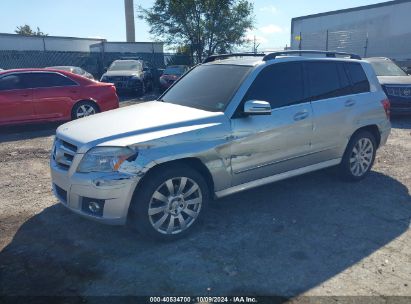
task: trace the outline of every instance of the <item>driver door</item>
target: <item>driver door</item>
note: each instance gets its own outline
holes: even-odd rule
[[[265,68],[256,78],[244,98],[231,122],[234,139],[231,146],[232,155],[231,161],[233,180],[233,186],[303,167],[311,164],[309,157],[311,150],[310,142],[313,130],[313,125],[311,104],[305,100],[304,84],[302,67],[301,63],[291,62],[271,65]],[[272,108],[271,115],[243,115],[242,111],[246,100],[260,100],[269,102]]]

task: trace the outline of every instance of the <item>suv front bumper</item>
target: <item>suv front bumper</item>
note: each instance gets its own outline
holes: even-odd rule
[[[111,173],[75,173],[69,175],[67,170],[63,169],[51,158],[50,169],[51,167],[52,189],[54,194],[65,207],[78,214],[87,218],[110,225],[123,225],[126,223],[128,211],[136,185],[141,178],[136,175],[127,174],[115,172]],[[100,208],[91,208],[91,203]]]

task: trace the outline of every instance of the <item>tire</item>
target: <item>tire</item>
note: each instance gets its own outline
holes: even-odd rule
[[[198,172],[186,166],[168,166],[154,171],[150,175],[149,171],[147,178],[143,183],[134,196],[130,208],[128,225],[139,233],[144,237],[157,240],[174,240],[182,237],[191,232],[201,219],[205,212],[209,196],[208,187],[202,175]]]
[[[95,114],[99,112],[99,108],[98,107],[94,102],[88,101],[82,101],[75,104],[75,105],[72,110],[72,114],[71,115],[73,120],[88,116]]]
[[[136,90],[136,95],[139,97],[141,97],[145,95],[146,93],[146,86],[143,80],[142,82],[141,80],[140,85]]]
[[[364,130],[358,132],[353,135],[348,144],[341,163],[339,169],[341,176],[344,180],[351,181],[358,181],[364,179],[369,173],[373,165],[375,159],[377,147],[375,137],[369,132]]]

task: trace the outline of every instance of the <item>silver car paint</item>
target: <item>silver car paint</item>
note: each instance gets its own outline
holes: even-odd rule
[[[233,118],[234,113],[254,79],[264,67],[279,62],[307,60],[302,57],[282,57],[268,62],[247,60],[247,64],[255,67],[237,91],[224,113],[206,111],[155,101],[110,111],[65,124],[58,128],[56,136],[78,147],[78,151],[74,158],[69,170],[62,170],[51,156],[51,171],[53,184],[67,191],[67,200],[63,204],[77,213],[110,224],[125,224],[129,206],[135,189],[147,171],[157,165],[174,160],[193,158],[200,160],[209,171],[213,181],[215,197],[220,197],[271,182],[338,164],[350,137],[359,127],[376,124],[381,134],[381,144],[384,144],[390,131],[390,126],[380,101],[386,98],[370,65],[360,60],[371,83],[371,92],[333,99],[305,103],[272,110],[272,114],[267,116],[252,116],[241,118]],[[76,170],[84,154],[90,149],[97,146],[128,146],[138,151],[138,156],[134,162],[124,162],[118,173],[78,173]],[[99,218],[81,212],[80,197],[88,197],[106,200],[103,217]],[[211,64],[233,64],[238,61],[228,60]]]

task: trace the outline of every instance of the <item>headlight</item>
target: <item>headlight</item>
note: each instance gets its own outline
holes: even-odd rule
[[[97,147],[88,151],[85,155],[81,161],[79,166],[77,172],[83,173],[94,172],[109,172],[118,171],[118,170],[123,162],[133,157],[135,158],[137,156],[137,152],[129,148],[123,147]]]

